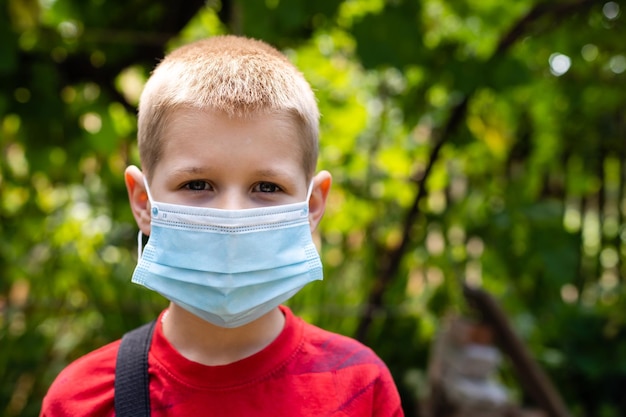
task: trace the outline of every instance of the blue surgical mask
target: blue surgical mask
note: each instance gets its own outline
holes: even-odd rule
[[[151,233],[132,277],[132,281],[157,292],[181,307],[215,325],[229,328],[242,326],[259,318],[290,298],[309,282],[322,279],[322,265],[310,231],[308,204],[311,188],[306,201],[294,204],[239,210],[227,210],[171,204],[153,201],[146,183],[151,207]]]

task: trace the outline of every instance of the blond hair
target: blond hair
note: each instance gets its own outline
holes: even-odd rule
[[[302,143],[304,170],[308,178],[314,173],[318,150],[319,112],[314,94],[305,78],[283,54],[271,46],[261,41],[237,36],[228,35],[201,40],[179,48],[170,53],[158,64],[145,86],[140,99],[138,118],[138,139],[141,162],[146,175],[151,178],[155,167],[162,155],[163,145],[163,134],[173,110],[180,108],[204,109],[218,111],[229,117],[245,118],[260,114],[294,117],[301,130],[296,135]]]

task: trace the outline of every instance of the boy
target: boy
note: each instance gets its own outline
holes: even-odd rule
[[[138,140],[143,172],[131,165],[124,173],[131,207],[141,232],[150,237],[131,280],[169,298],[170,305],[155,322],[152,336],[144,337],[148,386],[146,414],[157,416],[402,416],[398,392],[385,365],[372,351],[353,340],[306,324],[282,304],[310,281],[321,279],[321,263],[310,235],[322,218],[331,181],[329,172],[316,170],[319,113],[314,95],[301,73],[277,50],[259,41],[233,36],[223,36],[196,42],[174,51],[159,64],[145,86],[139,105]],[[118,340],[75,361],[58,376],[44,400],[41,416],[121,416],[121,401],[113,397],[125,394],[116,377],[116,360],[128,356]]]

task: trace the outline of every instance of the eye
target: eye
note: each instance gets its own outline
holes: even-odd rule
[[[210,184],[205,181],[199,180],[196,180],[188,182],[184,185],[184,189],[185,188],[192,191],[200,191],[211,190],[212,188]]]
[[[281,188],[277,185],[273,183],[267,182],[261,182],[255,186],[254,190],[258,192],[265,193],[273,193],[280,192]]]

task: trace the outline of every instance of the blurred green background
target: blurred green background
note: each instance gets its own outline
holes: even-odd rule
[[[55,375],[72,360],[154,317],[166,304],[163,299],[129,282],[136,259],[136,229],[127,202],[122,173],[127,164],[137,164],[135,107],[146,76],[166,51],[187,41],[225,33],[243,34],[266,40],[283,50],[306,75],[317,94],[322,114],[322,149],[319,167],[333,172],[334,184],[320,236],[326,279],[307,287],[289,303],[296,312],[317,325],[358,338],[375,349],[388,364],[398,384],[407,415],[418,415],[431,343],[446,313],[473,314],[461,294],[462,281],[486,289],[498,299],[516,331],[552,379],[574,416],[605,417],[626,415],[626,292],[626,225],[626,48],[625,1],[367,0],[0,0],[0,396],[0,415],[32,417],[38,414],[42,398]],[[505,365],[502,378],[522,404],[528,400]]]

